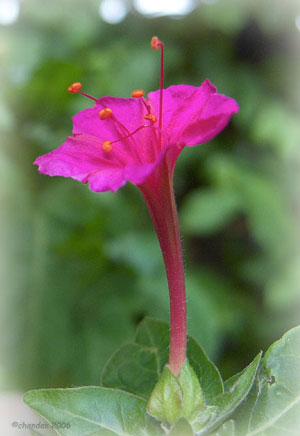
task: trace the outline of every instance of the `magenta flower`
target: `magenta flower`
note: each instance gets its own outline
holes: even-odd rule
[[[132,91],[132,98],[103,97],[96,99],[81,92],[81,84],[77,82],[69,87],[70,92],[79,93],[95,101],[94,106],[79,113],[73,117],[73,134],[61,146],[49,153],[39,157],[34,162],[39,168],[39,172],[52,176],[70,177],[84,183],[89,183],[90,189],[96,192],[116,191],[128,181],[138,186],[145,198],[160,242],[167,273],[170,295],[170,320],[171,326],[169,367],[177,376],[186,358],[186,310],[184,276],[181,246],[177,214],[173,190],[173,174],[176,160],[185,146],[189,147],[208,142],[224,129],[233,114],[239,110],[235,99],[219,94],[207,78],[200,87],[185,85],[173,85],[163,90],[163,65],[164,47],[157,37],[153,37],[151,43],[152,48],[161,50],[161,72],[160,89],[149,93],[146,99],[142,90]]]

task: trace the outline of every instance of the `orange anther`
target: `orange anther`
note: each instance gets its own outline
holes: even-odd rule
[[[110,152],[114,149],[113,148],[111,141],[104,141],[101,145],[103,151],[106,152]]]
[[[111,109],[110,108],[106,108],[102,110],[101,110],[99,114],[99,118],[102,120],[104,120],[108,118],[111,118],[113,115],[113,113]]]
[[[144,91],[142,90],[134,90],[133,92],[132,90],[131,96],[135,98],[139,98],[144,96]]]
[[[151,40],[151,44],[150,42],[152,48],[156,50],[160,49],[159,48],[159,44],[158,43],[160,42],[157,36],[153,36]]]
[[[83,85],[79,82],[76,82],[74,83],[68,87],[68,92],[73,93],[77,93],[81,90],[82,86]]]
[[[155,123],[157,120],[156,116],[152,114],[147,114],[143,117],[147,120],[149,120],[153,123]]]

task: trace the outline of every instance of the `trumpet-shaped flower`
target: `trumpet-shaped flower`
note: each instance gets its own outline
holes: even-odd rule
[[[199,87],[181,84],[163,88],[163,69],[164,45],[157,37],[153,37],[151,43],[152,49],[161,49],[161,72],[160,89],[149,93],[146,99],[142,90],[133,91],[130,98],[102,97],[97,99],[82,92],[80,83],[75,83],[69,87],[69,92],[82,94],[94,101],[94,106],[80,112],[73,117],[73,132],[60,147],[36,159],[34,163],[38,166],[39,172],[52,176],[70,177],[84,183],[89,183],[90,189],[96,192],[116,191],[128,181],[138,186],[145,198],[159,239],[166,267],[170,293],[171,321],[170,353],[169,364],[172,371],[177,375],[185,360],[186,350],[186,320],[184,274],[177,213],[173,191],[173,173],[176,160],[184,147],[192,147],[209,141],[222,131],[229,121],[232,115],[239,110],[235,100],[219,93],[207,78]]]
[[[210,141],[227,125],[233,113],[238,111],[238,106],[233,99],[217,93],[215,87],[206,79],[200,87],[185,85],[173,85],[163,91],[163,111],[162,128],[158,126],[160,99],[160,90],[149,93],[147,100],[142,96],[138,98],[126,98],[104,97],[96,99],[93,107],[82,111],[73,117],[73,134],[61,146],[47,154],[37,158],[35,162],[39,167],[40,172],[47,175],[70,177],[81,182],[90,184],[90,189],[97,192],[116,191],[128,181],[137,185],[146,184],[149,178],[166,160],[172,170],[178,156],[185,146],[194,146]]]

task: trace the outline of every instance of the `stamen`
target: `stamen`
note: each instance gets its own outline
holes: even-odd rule
[[[144,98],[141,98],[141,100],[147,111],[147,114],[150,114],[151,112],[151,108],[150,106]]]
[[[134,134],[138,130],[140,130],[140,128],[131,134],[127,128],[117,119],[114,117],[113,112],[110,108],[105,107],[101,100],[95,98],[85,93],[80,91],[82,87],[81,82],[76,82],[68,87],[68,91],[72,93],[78,93],[92,100],[104,108],[99,112],[99,117],[102,121],[108,118],[113,118],[114,121],[119,127],[128,134],[119,140],[128,138]],[[100,145],[103,151],[108,153],[112,151],[113,149],[112,143],[117,141],[105,141]],[[136,90],[141,92],[140,96],[142,97],[144,91],[140,90]]]
[[[146,114],[144,117],[144,119],[150,120],[152,123],[155,123],[157,120],[156,116],[152,114]]]
[[[79,94],[88,98],[98,103],[100,102],[95,98],[83,92],[79,91]]]
[[[101,110],[99,114],[99,118],[102,120],[104,120],[108,118],[111,118],[113,115],[113,113],[111,109],[110,108],[106,108],[102,110]]]
[[[112,142],[110,141],[104,141],[101,145],[103,151],[106,152],[111,152],[113,149]]]
[[[144,128],[151,127],[151,125],[142,125],[136,129],[132,132],[127,135],[124,136],[112,141],[105,141],[102,143],[102,147],[103,151],[112,151],[112,144],[123,140],[128,138],[136,134],[136,133]]]
[[[81,92],[82,84],[80,82],[76,82],[74,83],[68,87],[68,92],[73,93],[78,93],[98,103],[99,103],[97,99],[83,92]]]
[[[131,96],[135,98],[139,98],[144,96],[144,91],[142,90],[134,90],[133,92],[132,90]]]
[[[74,83],[68,87],[68,92],[73,93],[77,93],[81,90],[82,86],[83,85],[79,82],[76,82]]]
[[[146,127],[150,127],[146,125],[143,125],[139,127],[132,132],[127,135],[124,136],[119,139],[117,139],[113,141],[111,141],[111,143],[115,143],[127,138],[128,138],[132,136],[142,129]]]

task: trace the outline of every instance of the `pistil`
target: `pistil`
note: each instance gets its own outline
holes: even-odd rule
[[[163,96],[164,76],[164,44],[159,40],[157,36],[153,36],[151,42],[151,47],[155,50],[161,49],[161,59],[160,80],[160,94],[159,115],[159,125],[160,131],[162,131],[162,127],[163,107]],[[161,133],[160,135],[160,145],[161,143]]]
[[[149,183],[145,183],[139,187],[145,198],[159,241],[164,259],[169,287],[170,301],[170,335],[169,368],[177,377],[185,361],[186,357],[187,333],[186,304],[184,269],[178,218],[173,187],[173,168],[166,160],[161,164],[157,174],[157,179],[152,175],[153,180]],[[160,151],[162,147],[163,103],[164,68],[164,45],[155,35],[151,41],[151,47],[155,50],[161,49],[160,87],[159,110],[159,128],[153,126],[157,121],[156,116],[151,113],[151,108],[144,97],[144,91],[139,89],[132,91],[131,96],[140,99],[147,112],[143,117],[151,124],[143,124],[131,132],[119,121],[115,117],[112,110],[106,107],[98,100],[81,91],[82,85],[76,82],[67,89],[72,93],[78,93],[101,104],[103,108],[99,113],[99,119],[104,122],[113,120],[126,134],[115,140],[107,140],[101,143],[102,150],[107,154],[113,152],[113,144],[126,139],[131,146],[131,139],[135,145],[133,136],[146,127],[151,127]],[[139,154],[134,151],[139,159]],[[158,129],[158,140],[156,135]]]

